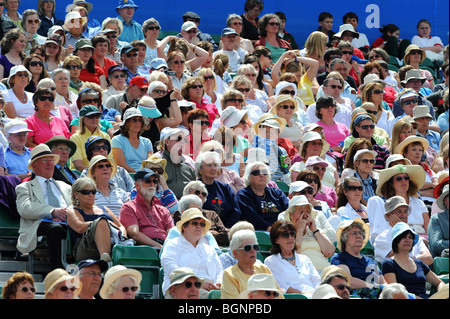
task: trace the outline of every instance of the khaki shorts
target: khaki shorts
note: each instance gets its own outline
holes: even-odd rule
[[[96,228],[98,224],[102,219],[108,221],[104,216],[93,221],[89,226],[87,230],[77,242],[73,249],[73,256],[77,262],[82,260],[89,259],[94,259],[98,260],[100,257],[98,249],[95,242],[95,238]]]

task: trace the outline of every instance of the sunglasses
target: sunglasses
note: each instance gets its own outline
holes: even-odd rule
[[[314,166],[313,165],[313,170],[316,172],[325,172],[327,168],[326,167]]]
[[[186,62],[183,60],[175,60],[177,61],[173,61],[173,63],[178,65],[179,64],[183,64]]]
[[[257,169],[257,170],[252,171],[250,174],[254,176],[258,176],[262,175],[266,176],[268,175],[268,171],[266,170],[261,170]]]
[[[281,94],[288,94],[293,96],[295,95],[295,91],[294,90],[290,91],[292,90],[284,90],[279,93]]]
[[[372,60],[376,58],[379,58],[381,56],[377,54],[376,55],[370,56],[371,61]]]
[[[346,190],[349,191],[354,191],[358,190],[359,191],[363,191],[363,186],[358,186],[350,185],[346,187]]]
[[[143,118],[139,117],[134,117],[129,120],[134,123],[138,122],[143,123],[144,119],[143,121]]]
[[[228,102],[237,103],[235,102],[242,103],[245,101],[242,99],[230,98],[229,100],[228,98]]]
[[[403,180],[408,181],[410,180],[410,177],[407,175],[403,176],[398,176],[394,178],[394,180],[399,182]]]
[[[123,293],[126,293],[130,291],[131,290],[132,292],[136,292],[138,289],[138,287],[137,286],[134,286],[130,287],[122,287],[121,290]]]
[[[202,192],[198,190],[196,190],[195,189],[194,194],[198,196],[201,194],[203,197],[207,197],[207,193],[206,192]]]
[[[333,287],[337,288],[338,290],[342,290],[346,289],[350,291],[351,289],[352,288],[348,286],[343,284],[339,284]]]
[[[210,121],[200,121],[196,122],[198,123],[202,126],[209,126],[211,124]]]
[[[96,168],[101,169],[106,168],[104,167],[108,168],[111,168],[112,166],[112,165],[108,163],[109,164],[100,164],[96,166]]]
[[[280,233],[280,235],[279,236],[283,238],[289,238],[289,236],[294,237],[292,238],[296,238],[296,232],[294,231],[289,231],[291,232],[286,232]]]
[[[319,184],[319,180],[318,179],[310,178],[305,178],[305,179],[304,181],[309,184],[313,183],[313,182],[317,185]]]
[[[160,26],[150,26],[146,29],[149,30],[153,31],[156,30],[160,30]]]
[[[146,184],[150,184],[151,183],[155,185],[157,185],[159,183],[158,179],[154,178],[150,178],[143,180]]]
[[[164,171],[162,168],[158,167],[151,167],[150,169],[160,175],[161,175],[165,172]]]
[[[40,61],[31,61],[30,64],[31,68],[32,67],[40,66],[42,67],[45,65]]]
[[[248,244],[246,245],[245,245],[241,248],[236,249],[239,250],[243,250],[245,252],[249,252],[253,249],[255,251],[259,251],[260,248],[258,244]]]
[[[243,23],[241,22],[236,22],[232,23],[232,25],[243,25]]]
[[[359,159],[361,160],[357,160],[365,164],[370,164],[368,163],[373,164],[375,163],[375,159]]]
[[[45,101],[54,102],[54,97],[52,96],[40,96],[39,95],[38,100],[43,102]]]
[[[169,140],[176,141],[180,142],[181,141],[185,138],[182,136],[176,136],[178,137],[173,137],[169,138]]]
[[[70,287],[70,288],[66,286],[63,286],[58,289],[63,292],[67,292],[69,290],[73,292],[76,290],[76,287]]]
[[[262,55],[271,60],[272,60],[272,56],[270,55]]]
[[[238,88],[236,89],[242,93],[245,93],[243,92],[249,93],[250,91],[250,89],[248,88]]]
[[[375,128],[375,125],[373,124],[369,125],[366,125],[358,126],[364,130],[373,129]]]
[[[23,293],[27,293],[29,291],[33,293],[35,293],[36,289],[33,287],[27,288],[29,287],[22,287],[21,290]],[[1,2],[0,5],[1,7]]]
[[[199,84],[201,85],[192,85],[191,87],[192,89],[203,88],[203,85]]]
[[[384,91],[382,90],[375,90],[371,92],[374,94],[384,94]]]
[[[311,189],[310,188],[300,191],[300,195],[307,195],[305,194],[313,195],[314,191]]]
[[[189,33],[187,34],[196,34],[197,32],[197,30],[190,30],[185,32]]]
[[[268,24],[272,26],[280,26],[280,23],[276,22],[269,22]]]
[[[342,51],[342,53],[343,55],[348,54],[349,55],[353,55],[353,51]]]
[[[417,102],[418,104],[418,100],[417,98],[413,98],[413,99],[403,101],[402,104],[405,105],[410,105],[412,103],[416,104]]]
[[[82,69],[82,65],[71,65],[67,67],[67,69],[72,70],[80,70]]]
[[[94,98],[92,99],[86,99],[81,102],[83,103],[90,104],[94,103],[98,103],[96,104],[100,103],[100,99],[98,98]]]
[[[107,35],[108,40],[109,39],[113,38],[111,39],[116,39],[117,37],[117,35]]]
[[[275,291],[264,291],[264,295],[265,297],[269,297],[273,295],[274,298],[275,296],[275,298],[279,297],[279,293]]]
[[[205,222],[192,221],[189,223],[196,227],[198,226],[202,227],[202,228],[206,226]]]
[[[203,77],[205,81],[208,80],[213,80],[215,78],[212,74],[211,76],[205,76]]]
[[[333,89],[337,89],[342,90],[342,86],[338,85],[328,85],[328,87],[331,87]]]
[[[367,110],[366,109],[367,113],[375,115],[379,114],[378,113],[378,111]]]
[[[136,57],[139,55],[136,53],[130,54],[132,53],[130,53],[126,54],[126,56],[127,58]]]
[[[81,193],[83,195],[96,195],[97,190],[81,190],[77,192]]]
[[[40,20],[38,19],[33,19],[35,20],[31,19],[29,19],[28,18],[27,23],[31,24],[35,23],[33,24],[39,24]]]
[[[194,282],[188,281],[186,281],[183,283],[185,288],[188,289],[189,289],[193,286],[198,289],[200,289],[202,284],[201,282],[197,281],[193,283]]]
[[[289,107],[291,110],[295,110],[295,106],[293,105],[281,105],[277,107],[284,109],[285,110],[287,110]]]
[[[411,50],[410,53],[412,55],[416,55],[419,54],[417,55],[422,55],[422,52],[419,50]]]
[[[113,76],[114,79],[123,78],[127,77],[126,76],[126,74],[122,73],[121,74],[117,74]]]
[[[20,77],[28,77],[29,76],[28,73],[22,72],[17,72],[19,73],[14,74]]]

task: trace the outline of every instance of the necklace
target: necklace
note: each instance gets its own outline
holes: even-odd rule
[[[280,255],[283,260],[290,261],[294,261],[295,260],[295,256],[289,257],[285,257],[281,255]]]

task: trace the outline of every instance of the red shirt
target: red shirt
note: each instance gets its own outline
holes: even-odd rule
[[[104,60],[104,67],[102,69],[105,76],[106,77],[108,77],[108,70],[111,66],[116,65],[118,64],[113,60],[105,57]],[[95,61],[95,66],[101,68],[96,59]]]
[[[197,104],[195,101],[191,100],[188,101],[196,103],[196,107],[204,110],[208,112],[210,125],[209,124],[208,129],[210,129],[212,125],[216,118],[216,113],[220,118],[220,114],[215,104],[205,102],[207,101],[206,99],[202,99],[201,104]]]
[[[100,67],[96,66],[95,67],[95,73],[91,73],[87,70],[86,69],[82,69],[80,74],[79,79],[84,82],[92,82],[97,84],[100,85],[100,82],[99,77],[104,74],[103,70]]]

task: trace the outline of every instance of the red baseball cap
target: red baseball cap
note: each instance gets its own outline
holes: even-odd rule
[[[142,89],[148,89],[149,85],[149,83],[147,79],[145,77],[141,76],[135,76],[130,80],[129,85],[135,85]]]

